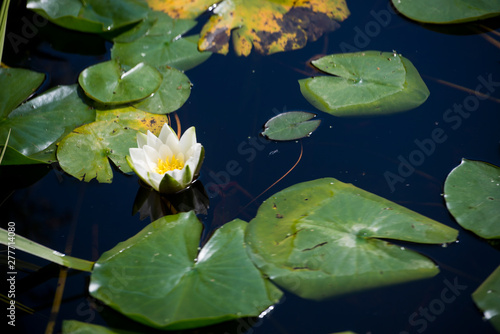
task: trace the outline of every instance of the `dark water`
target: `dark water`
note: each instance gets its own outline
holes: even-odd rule
[[[228,56],[213,55],[208,61],[186,73],[194,85],[190,98],[178,112],[183,127],[196,126],[198,139],[205,147],[207,155],[199,179],[206,185],[222,185],[220,192],[212,191],[208,214],[199,216],[209,231],[237,217],[248,221],[254,216],[261,201],[278,191],[299,182],[325,177],[334,177],[386,198],[459,230],[459,242],[443,248],[438,245],[405,245],[430,257],[440,265],[441,273],[433,278],[339,297],[323,302],[308,301],[288,293],[264,319],[247,319],[195,332],[203,333],[329,333],[346,330],[362,333],[495,333],[469,296],[500,263],[499,252],[483,240],[460,228],[446,210],[441,194],[446,176],[464,158],[500,165],[500,105],[489,99],[479,100],[475,96],[439,83],[434,79],[440,79],[475,90],[482,84],[481,92],[500,98],[499,50],[481,35],[471,32],[477,25],[450,26],[446,31],[420,25],[388,12],[386,1],[365,2],[357,0],[347,2],[352,14],[338,30],[299,50],[265,57],[254,53],[246,58],[238,58],[231,52]],[[115,172],[113,184],[83,183],[53,168],[48,168],[47,174],[33,185],[15,190],[0,206],[2,228],[10,221],[16,223],[16,233],[61,252],[67,252],[69,242],[71,255],[95,261],[100,254],[139,231],[150,222],[130,213],[138,187],[137,178]],[[354,48],[364,50],[396,51],[411,60],[422,76],[432,94],[422,106],[408,112],[382,117],[338,118],[315,110],[300,94],[297,80],[314,74],[306,62],[313,56],[343,52]],[[71,32],[47,23],[14,50],[7,40],[4,62],[13,67],[23,67],[48,74],[43,91],[55,85],[76,83],[78,73],[89,65],[109,59],[109,44],[95,36]],[[59,268],[35,257],[17,252],[17,258],[46,268],[37,276],[19,274],[16,300],[35,310],[32,315],[17,311],[16,333],[39,333],[44,331],[49,321]],[[264,123],[276,113],[286,110],[302,110],[316,112],[323,123],[312,136],[303,140],[303,156],[296,168],[280,182],[254,202],[247,204],[290,169],[300,155],[300,143],[261,142],[258,135]],[[62,304],[55,323],[55,332],[60,331],[62,319],[71,319],[99,324],[125,324],[123,319],[94,301],[87,294],[88,274],[70,271],[65,286]],[[9,29],[22,37],[23,17],[32,22],[34,14],[22,10],[22,5],[14,1]],[[17,168],[2,172],[12,181],[18,182],[40,171],[32,168]],[[413,171],[399,175],[400,160],[424,156]],[[387,171],[401,176],[401,181],[390,185],[385,178]],[[441,129],[443,141],[438,143],[431,136],[437,127]],[[461,105],[465,111],[452,117],[448,111]],[[236,160],[239,168],[230,174],[227,163]],[[431,142],[426,153],[415,143]],[[499,21],[482,22],[496,28]]]

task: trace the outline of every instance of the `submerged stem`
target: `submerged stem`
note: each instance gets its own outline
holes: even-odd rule
[[[12,248],[21,250],[33,255],[40,257],[60,265],[70,268],[78,270],[91,272],[94,264],[94,262],[89,261],[69,256],[56,251],[16,234],[10,236],[8,231],[0,227],[0,237],[1,235],[0,243],[8,246]]]

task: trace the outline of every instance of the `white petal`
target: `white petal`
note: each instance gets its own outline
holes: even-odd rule
[[[126,160],[132,164],[132,168],[137,175],[147,184],[149,184],[149,180],[147,175],[148,173],[148,167],[145,162],[146,161],[140,160],[133,160],[132,156],[131,154],[130,159]],[[142,150],[138,149],[135,149],[141,151],[142,155],[143,154]]]
[[[158,164],[158,160],[160,157],[158,152],[151,147],[147,145],[146,144],[143,148],[146,157],[146,161],[151,170],[155,170],[156,169]]]
[[[179,142],[177,137],[175,136],[169,136],[165,144],[171,148],[173,154],[178,155],[179,151]]]
[[[161,180],[163,179],[163,175],[161,175],[155,172],[148,173],[150,184],[156,191],[159,191]]]
[[[154,134],[149,131],[148,130],[147,137],[147,145],[151,147],[155,150],[158,151],[161,145],[163,144],[160,139],[155,136]]]
[[[179,145],[179,150],[182,152],[186,152],[188,151],[190,147],[194,146],[196,143],[196,136],[195,127],[191,127],[185,131],[180,140]]]
[[[149,169],[149,166],[146,161],[147,160],[138,160],[133,158],[131,154],[130,156],[130,159],[134,168],[137,169],[143,169],[146,171],[150,170]]]
[[[129,151],[130,156],[134,164],[138,162],[139,161],[145,161],[146,158],[143,150],[139,148],[130,148]]]
[[[138,147],[141,148],[145,145],[147,144],[147,135],[143,133],[137,133],[137,139]]]
[[[174,131],[167,123],[164,123],[164,124],[161,130],[158,138],[164,143],[166,144],[167,142],[167,138],[172,137],[170,136],[177,138],[177,134]]]
[[[163,144],[162,144],[159,150],[159,155],[161,160],[165,161],[167,157],[171,157],[173,153],[172,152],[170,148],[167,145]]]
[[[196,171],[200,158],[202,145],[200,144],[198,144],[194,146],[194,151],[193,153],[188,159],[185,163],[185,165],[188,165],[192,173],[193,173]]]

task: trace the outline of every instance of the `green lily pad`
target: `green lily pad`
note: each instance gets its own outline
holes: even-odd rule
[[[136,65],[128,71],[124,71],[118,62],[114,60],[110,60],[89,67],[80,73],[78,81],[87,95],[94,100],[106,104],[123,104],[141,100],[151,95],[159,88],[162,81],[162,76],[158,70],[144,63],[140,63]]]
[[[489,239],[494,238],[500,238],[500,167],[483,162],[464,159],[463,158],[461,164],[451,171],[446,179],[444,189],[444,196],[448,210],[462,227],[473,232],[481,237]]]
[[[168,120],[167,116],[152,114],[138,110],[132,107],[125,107],[106,110],[96,110],[96,121],[76,129],[62,140],[57,151],[57,157],[63,170],[81,180],[89,181],[96,177],[99,182],[112,183],[112,170],[108,158],[124,173],[128,173],[132,171],[124,158],[129,154],[129,147],[137,147],[137,132],[146,133],[148,130],[158,136],[162,127]]]
[[[498,266],[492,274],[472,293],[472,298],[477,306],[482,310],[485,318],[495,327],[498,332],[500,332],[500,266]]]
[[[190,20],[175,20],[171,18],[165,13],[152,11],[148,16],[133,32],[127,32],[114,39],[114,43],[111,53],[112,58],[118,60],[122,64],[133,66],[138,63],[145,62],[152,66],[159,68],[166,65],[182,70],[187,70],[196,66],[208,59],[212,53],[208,52],[200,52],[197,45],[199,36],[195,35],[184,37],[180,37],[186,32],[196,25],[196,21]]]
[[[20,153],[20,152],[9,146],[1,145],[0,150],[1,152],[5,147],[5,154],[3,158],[0,163],[2,165],[25,165],[40,164],[44,164],[48,162],[31,158],[30,158]]]
[[[12,110],[34,93],[37,88],[41,85],[45,78],[45,74],[18,68],[0,68],[0,87],[3,87],[0,91],[0,118],[7,117]]]
[[[438,268],[431,260],[411,250],[390,243],[381,239],[391,239],[422,243],[445,243],[455,241],[458,231],[380,197],[349,184],[344,183],[332,178],[325,178],[297,184],[279,192],[262,203],[255,218],[251,220],[245,234],[245,241],[249,247],[247,249],[253,261],[272,281],[304,298],[319,300],[340,294],[430,277],[438,273]]]
[[[293,111],[280,114],[272,118],[266,122],[264,131],[261,134],[272,140],[283,141],[299,139],[310,135],[319,125],[321,121],[317,120],[309,121],[317,115],[311,113],[298,111]]]
[[[364,52],[337,54],[326,56],[312,62],[313,65],[322,71],[335,76],[321,76],[299,80],[300,90],[305,98],[318,109],[336,116],[348,116],[373,115],[394,113],[416,108],[424,102],[429,95],[429,91],[412,63],[407,59],[395,53],[372,51],[364,51]]]
[[[113,121],[98,121],[77,128],[71,133],[62,139],[57,150],[57,157],[61,167],[64,171],[80,180],[88,182],[95,178],[100,182],[105,183],[111,183],[113,175],[112,169],[107,159],[111,159],[116,166],[125,173],[132,172],[125,159],[130,147],[136,146],[136,130],[124,127],[118,123]]]
[[[193,211],[164,217],[150,224],[136,235],[103,254],[95,264],[90,283],[90,294],[120,312],[137,321],[150,326],[163,329],[183,329],[209,325],[228,320],[249,316],[256,316],[278,301],[282,293],[260,273],[251,262],[246,253],[243,238],[246,223],[239,220],[232,221],[216,231],[198,253],[198,247],[203,226],[196,217]]]
[[[483,0],[479,1],[475,0],[421,0],[417,1],[407,0],[400,0],[396,1],[392,0],[392,3],[399,12],[409,18],[420,22],[441,24],[460,23],[478,20],[496,16],[500,14],[500,2],[497,0]]]
[[[100,33],[109,31],[132,24],[141,20],[146,16],[149,11],[147,4],[143,1],[139,0],[109,0],[105,1],[99,0],[28,0],[27,7],[54,23],[58,25],[69,29],[93,33]]]
[[[190,95],[192,85],[187,76],[182,72],[174,68],[167,66],[161,66],[157,68],[163,76],[163,80],[157,92],[152,96],[133,105],[135,108],[152,113],[159,114],[164,114],[172,112],[178,109],[186,102]]]
[[[65,334],[139,334],[135,331],[130,331],[111,328],[107,328],[102,326],[74,320],[63,320],[62,333]]]
[[[78,91],[77,85],[55,87],[14,109],[6,118],[0,120],[0,142],[5,142],[8,131],[13,129],[9,140],[9,146],[20,153],[33,159],[38,159],[47,162],[55,161],[55,145],[59,140],[78,126],[94,121],[96,112],[84,102]]]

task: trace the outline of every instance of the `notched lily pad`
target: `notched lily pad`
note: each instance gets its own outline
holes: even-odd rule
[[[140,63],[128,70],[124,70],[116,60],[111,60],[88,67],[80,73],[78,81],[85,92],[92,99],[105,104],[123,104],[141,100],[153,94],[159,88],[162,81],[162,76],[158,70],[144,63]]]
[[[268,120],[264,126],[265,128],[261,134],[272,140],[283,141],[294,140],[309,136],[319,125],[321,121],[319,120],[310,120],[317,115],[312,113],[297,111],[293,111],[280,114]]]
[[[472,293],[472,298],[479,309],[483,310],[484,318],[486,319],[495,327],[498,332],[500,332],[500,266],[498,266],[492,274]]]
[[[62,140],[57,151],[57,157],[63,170],[74,177],[87,182],[95,178],[100,182],[107,183],[112,182],[113,173],[108,158],[124,173],[132,172],[125,158],[129,153],[129,147],[137,147],[137,132],[144,132],[150,131],[158,135],[162,126],[169,119],[164,115],[156,115],[140,111],[132,107],[127,107],[108,110],[96,110],[96,121],[76,129]]]
[[[392,3],[399,12],[409,18],[420,22],[442,24],[461,23],[484,19],[496,16],[500,14],[500,2],[497,0],[483,0],[479,1],[475,0],[421,0],[417,1],[407,0],[400,0],[396,1],[392,0]]]
[[[280,299],[282,293],[264,277],[248,258],[243,240],[244,231],[247,224],[240,220],[235,220],[218,229],[198,253],[202,226],[193,211],[161,218],[149,225],[133,237],[104,253],[95,264],[89,288],[91,295],[134,320],[153,327],[163,329],[181,329],[198,327],[247,316],[256,316]]]
[[[79,127],[74,130],[61,141],[57,150],[57,157],[61,167],[64,171],[80,180],[88,182],[95,178],[102,183],[111,183],[113,175],[112,169],[109,163],[108,158],[112,160],[116,166],[126,173],[131,171],[124,157],[128,154],[129,148],[136,145],[136,131],[132,129],[126,129],[116,122],[112,121],[98,121]]]
[[[332,178],[325,178],[294,185],[272,196],[261,205],[255,218],[251,220],[245,234],[245,241],[249,247],[247,249],[253,261],[272,281],[302,297],[318,300],[345,293],[420,279],[433,276],[439,272],[437,266],[428,258],[408,249],[390,243],[384,240],[389,239],[423,243],[448,243],[456,240],[458,231],[347,183],[346,184]]]
[[[460,165],[451,171],[445,182],[444,191],[444,196],[448,210],[462,227],[473,232],[481,237],[489,239],[494,238],[500,238],[500,167],[482,162],[463,159]]]
[[[361,52],[329,55],[312,62],[315,67],[329,75],[299,80],[300,89],[304,97],[313,105],[320,110],[338,116],[352,116],[385,114],[404,111],[415,108],[422,104],[429,95],[429,91],[414,66],[409,60],[394,52],[365,51]]]

